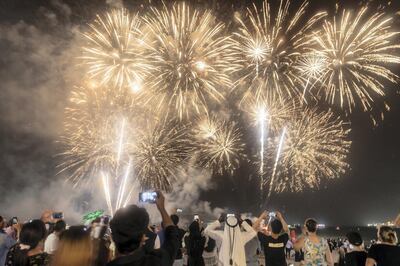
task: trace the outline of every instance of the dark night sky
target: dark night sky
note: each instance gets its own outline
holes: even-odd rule
[[[0,0],[0,196],[0,215],[5,202],[10,202],[18,190],[37,184],[45,188],[47,181],[56,178],[56,160],[54,156],[59,152],[59,146],[56,141],[62,125],[62,116],[68,93],[67,84],[70,84],[74,73],[68,66],[74,54],[68,53],[73,35],[76,29],[92,19],[95,14],[104,10],[117,1],[107,1],[25,0]],[[400,124],[400,98],[398,94],[398,85],[387,85],[387,100],[391,106],[391,111],[385,114],[385,120],[374,128],[366,114],[356,113],[348,117],[352,129],[351,138],[353,142],[349,159],[351,170],[344,176],[327,184],[318,191],[307,191],[295,194],[287,193],[279,195],[273,194],[271,201],[271,209],[284,211],[291,222],[301,222],[308,216],[312,216],[327,224],[361,224],[393,218],[400,210]],[[213,179],[216,184],[213,189],[202,192],[202,199],[211,201],[213,206],[226,207],[241,211],[258,211],[259,204],[256,177],[249,178],[245,168],[232,177],[222,177]],[[226,20],[232,15],[230,2],[238,9],[250,1],[213,1],[192,0],[199,6],[224,6],[217,9],[217,15]],[[311,0],[310,12],[322,9],[333,11],[336,1],[327,1]],[[139,3],[149,1],[125,0],[124,5],[132,10],[144,8]],[[400,10],[400,1],[394,1],[386,11],[391,15]],[[388,1],[372,1],[371,5],[375,7]],[[355,6],[361,1],[340,1]],[[400,31],[400,20],[396,17],[395,22],[396,28]],[[396,67],[395,73],[400,74],[400,68]]]

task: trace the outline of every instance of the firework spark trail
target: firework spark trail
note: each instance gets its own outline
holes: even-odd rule
[[[118,194],[116,204],[116,210],[120,208],[122,205],[123,200],[124,202],[125,196],[125,192],[130,173],[132,160],[130,159],[125,171],[125,173],[122,181],[120,181]]]
[[[291,99],[287,97],[281,99],[278,94],[272,91],[267,91],[262,97],[256,98],[256,96],[251,96],[247,97],[245,102],[241,106],[241,110],[247,114],[250,121],[250,125],[259,128],[260,126],[260,122],[264,120],[267,124],[266,133],[279,134],[282,128],[286,122],[298,114],[300,110],[299,109],[300,104],[297,98]],[[264,117],[261,116],[261,110],[264,110]]]
[[[119,141],[117,155],[117,159],[118,166],[120,161],[123,148],[125,126],[126,122],[126,120],[127,119],[123,118],[121,123],[121,127],[120,132]],[[118,167],[116,168],[118,169]]]
[[[280,167],[274,168],[269,168],[269,172],[274,172],[274,184],[273,188],[275,192],[292,191],[299,192],[306,188],[317,189],[322,181],[340,177],[348,169],[348,165],[346,161],[352,142],[348,140],[349,130],[342,120],[335,116],[331,111],[323,112],[319,112],[315,109],[305,109],[301,116],[294,118],[287,123],[285,137],[285,145],[281,147],[279,163]],[[276,155],[274,151],[280,150],[277,141],[270,138],[269,147],[267,154],[268,159],[273,161]]]
[[[393,30],[391,22],[393,18],[386,18],[385,14],[381,12],[375,12],[369,15],[367,7],[363,7],[354,16],[351,12],[344,10],[340,17],[335,16],[333,22],[329,21],[325,21],[322,31],[315,35],[313,39],[317,45],[315,49],[327,62],[326,67],[321,78],[321,82],[322,86],[317,86],[318,93],[323,95],[330,104],[337,104],[346,111],[351,112],[354,107],[361,103],[363,111],[370,111],[376,98],[385,96],[384,81],[396,83],[399,78],[388,68],[387,64],[400,64],[400,57],[395,53],[400,47],[400,45],[394,43],[394,38],[398,36],[399,32]]]
[[[218,23],[210,11],[199,11],[190,7],[185,3],[173,4],[171,11],[165,6],[161,9],[152,8],[150,12],[144,19],[152,37],[149,43],[153,77],[148,87],[149,93],[145,95],[147,102],[154,103],[158,110],[167,106],[177,113],[177,117],[181,120],[192,115],[207,113],[209,102],[220,103],[224,98],[224,90],[229,89],[232,84],[229,74],[233,60],[231,49],[232,44],[228,41],[229,37],[224,37],[224,23]]]
[[[279,144],[277,152],[276,157],[273,168],[273,170],[270,183],[269,185],[269,189],[268,193],[267,198],[266,200],[268,201],[270,197],[272,192],[272,188],[274,184],[274,182],[276,170],[281,153],[282,147],[283,144],[286,131],[286,126],[282,131],[282,133],[280,137]]]
[[[316,51],[307,53],[299,58],[294,67],[298,74],[302,82],[304,87],[303,92],[301,98],[303,103],[307,103],[305,96],[308,87],[311,82],[310,89],[311,89],[318,83],[326,70],[326,65],[327,63],[325,58]]]
[[[292,15],[289,11],[292,3],[288,0],[281,0],[277,12],[271,12],[270,4],[268,0],[264,0],[261,12],[254,3],[252,10],[248,7],[247,12],[246,20],[238,16],[236,18],[239,25],[238,31],[234,33],[233,43],[236,50],[235,54],[237,63],[234,69],[239,78],[236,83],[237,86],[245,84],[244,92],[242,102],[249,96],[254,96],[257,98],[263,95],[266,90],[272,90],[282,98],[289,96],[301,96],[297,88],[298,78],[295,71],[294,66],[297,59],[299,57],[310,48],[310,38],[313,30],[317,24],[327,13],[321,12],[314,15],[307,20],[304,15],[309,4],[306,0]],[[264,87],[259,85],[264,83]]]
[[[111,216],[113,216],[113,209],[111,199],[110,185],[109,182],[108,175],[104,174],[104,172],[99,173],[101,174],[102,182],[105,195],[107,205],[110,212]]]
[[[165,191],[169,191],[173,182],[176,178],[177,171],[180,165],[184,163],[188,153],[187,132],[187,128],[176,126],[176,121],[171,121],[167,124],[149,121],[144,128],[139,129],[137,141],[133,153],[135,160],[135,173],[138,177],[141,187],[145,189],[156,189]]]
[[[199,166],[211,169],[218,174],[226,173],[231,174],[238,168],[239,164],[240,158],[244,157],[243,150],[244,152],[244,145],[242,142],[242,135],[236,126],[233,122],[226,121],[219,119],[214,116],[208,116],[199,121],[194,129],[195,140],[194,144]]]
[[[137,90],[142,82],[149,74],[150,67],[146,53],[146,34],[141,29],[142,26],[141,19],[138,14],[132,16],[126,9],[119,9],[108,13],[104,16],[98,16],[94,23],[89,25],[89,30],[83,34],[87,42],[83,48],[83,54],[81,58],[84,65],[88,66],[87,74],[91,80],[98,80],[100,86],[109,86],[120,89],[131,86],[133,90]]]
[[[264,176],[264,151],[265,131],[266,113],[265,108],[262,107],[259,111],[258,117],[260,128],[260,173],[260,179],[261,179],[260,184],[260,188],[262,191],[264,180],[263,181]]]

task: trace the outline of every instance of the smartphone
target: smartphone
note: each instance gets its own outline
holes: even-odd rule
[[[275,218],[276,217],[276,213],[274,212],[269,212],[269,214],[268,214],[270,218]]]
[[[154,191],[152,192],[143,192],[139,193],[139,202],[146,203],[155,203],[158,196],[156,191],[155,193]]]
[[[17,217],[13,217],[12,220],[12,224],[15,225],[13,224],[18,224],[18,218]]]
[[[194,220],[200,220],[199,215],[194,215]]]
[[[61,212],[56,212],[52,214],[53,219],[63,219],[63,213]]]

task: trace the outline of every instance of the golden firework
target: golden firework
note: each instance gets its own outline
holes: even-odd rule
[[[197,114],[208,112],[208,102],[219,102],[224,99],[224,89],[229,88],[231,84],[229,76],[231,59],[230,50],[231,45],[223,34],[224,24],[218,23],[210,11],[199,11],[191,8],[185,3],[174,4],[171,11],[165,6],[161,9],[152,8],[150,14],[144,17],[152,39],[148,46],[151,47],[152,69],[154,76],[149,87],[149,93],[145,98],[150,102],[154,102],[157,107],[167,106],[176,111],[179,118],[189,117],[192,113]]]
[[[327,63],[320,79],[322,86],[316,86],[318,92],[322,95],[332,104],[339,104],[340,107],[350,112],[357,104],[361,104],[363,111],[370,111],[374,99],[385,95],[384,85],[384,81],[396,82],[398,77],[387,66],[387,64],[400,64],[400,58],[395,52],[400,46],[394,43],[394,38],[400,33],[393,30],[391,24],[392,18],[386,17],[384,13],[380,12],[374,13],[369,13],[367,7],[364,7],[354,15],[349,11],[344,10],[340,17],[335,16],[333,21],[325,21],[322,32],[315,35],[316,49],[319,55],[322,55]]]
[[[348,137],[350,130],[345,126],[344,122],[334,115],[331,111],[318,113],[316,109],[306,109],[301,116],[291,120],[286,124],[282,133],[268,139],[268,148],[266,152],[266,157],[270,160],[269,169],[270,176],[266,181],[270,188],[276,192],[289,191],[301,191],[306,188],[310,188],[317,189],[323,180],[337,178],[347,170],[349,166],[346,160],[350,150],[351,142]]]
[[[176,178],[179,168],[184,162],[187,155],[187,142],[186,129],[175,126],[176,123],[165,124],[158,122],[148,122],[138,133],[138,140],[133,153],[132,153],[135,163],[135,171],[142,187],[146,189],[157,189],[167,191],[169,191],[173,182]]]
[[[96,80],[100,86],[105,85],[120,89],[123,88],[130,88],[134,91],[140,90],[146,77],[149,73],[150,66],[145,53],[146,49],[146,35],[141,29],[141,20],[138,14],[134,15],[130,15],[125,9],[111,11],[104,16],[98,16],[94,23],[89,25],[89,30],[83,34],[87,42],[83,48],[83,54],[81,58],[83,62],[88,68],[87,73],[90,79]]]
[[[102,88],[77,87],[72,90],[69,103],[65,111],[65,115],[64,130],[61,139],[62,144],[65,145],[65,152],[62,153],[63,161],[59,166],[62,172],[70,173],[70,178],[73,183],[77,184],[81,181],[87,178],[87,182],[91,177],[98,176],[103,171],[115,175],[119,165],[126,164],[129,159],[127,155],[134,148],[135,134],[135,127],[140,120],[138,114],[138,107],[133,104],[133,100],[127,95],[117,93],[113,90]]]
[[[288,97],[282,98],[277,95],[274,91],[266,90],[261,97],[256,98],[256,96],[248,96],[241,106],[244,112],[247,113],[250,120],[251,125],[259,127],[262,121],[264,123],[266,132],[270,132],[274,134],[278,133],[286,122],[296,116],[299,111],[299,102],[294,99],[289,99]]]
[[[244,145],[242,142],[242,135],[237,127],[234,123],[218,119],[214,116],[210,117],[208,116],[199,120],[198,124],[194,127],[195,147],[193,150],[197,155],[199,166],[212,169],[215,173],[222,174],[226,173],[231,174],[239,167],[240,160],[244,158]]]
[[[309,19],[305,19],[304,15],[308,6],[308,1],[303,2],[292,16],[289,11],[291,4],[289,0],[281,0],[277,10],[271,10],[269,0],[264,0],[261,12],[254,3],[253,8],[247,8],[247,17],[236,16],[239,26],[238,31],[234,33],[234,45],[236,49],[236,55],[239,66],[234,70],[238,76],[237,86],[245,86],[243,100],[250,96],[260,97],[267,90],[272,90],[281,97],[290,96],[297,96],[301,94],[295,86],[298,78],[293,67],[298,57],[309,48],[311,31],[319,20],[326,15],[324,11],[314,15]]]

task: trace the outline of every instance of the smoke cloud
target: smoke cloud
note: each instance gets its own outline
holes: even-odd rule
[[[67,220],[71,223],[81,223],[83,214],[89,211],[106,208],[101,186],[96,186],[90,190],[83,188],[73,188],[71,184],[65,182],[66,176],[57,175],[56,165],[61,158],[55,156],[62,151],[57,141],[63,127],[63,113],[69,97],[69,91],[75,85],[79,85],[83,78],[77,63],[82,39],[80,32],[86,24],[72,22],[72,17],[77,15],[75,9],[60,0],[51,0],[48,5],[27,10],[37,18],[32,21],[23,19],[9,23],[0,21],[0,48],[2,52],[0,59],[0,127],[0,148],[2,152],[0,156],[0,214],[8,217],[17,216],[24,220],[40,217],[42,210],[47,209],[64,212]],[[169,210],[180,208],[186,213],[199,212],[211,217],[216,216],[220,209],[212,209],[209,202],[199,202],[200,192],[211,188],[211,173],[194,169],[188,169],[180,174],[171,194],[167,196]],[[107,0],[106,4],[112,8],[122,8],[123,0]],[[159,219],[159,215],[153,206],[146,206],[154,219]],[[137,203],[137,189],[132,197],[132,203]]]

